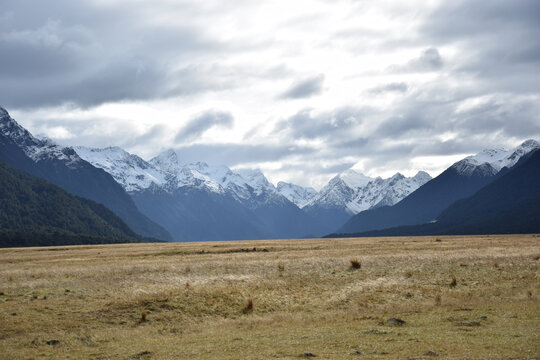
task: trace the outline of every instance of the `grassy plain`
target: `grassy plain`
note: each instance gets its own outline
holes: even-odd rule
[[[0,359],[66,358],[77,359],[267,359],[275,358],[374,359],[540,359],[540,235],[514,236],[430,237],[290,240],[116,245],[9,249],[0,249]],[[386,321],[392,317],[404,320],[402,325]]]

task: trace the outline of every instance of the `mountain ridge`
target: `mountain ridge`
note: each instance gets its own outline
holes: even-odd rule
[[[66,190],[72,194],[103,204],[125,221],[131,229],[142,236],[166,240],[170,240],[171,236],[167,231],[140,213],[133,201],[120,185],[114,180],[110,174],[101,169],[95,167],[80,157],[73,148],[60,146],[48,140],[41,140],[36,138],[13,119],[6,110],[2,109],[0,113],[0,158],[15,168],[44,179]]]
[[[422,224],[436,219],[442,211],[454,202],[472,195],[495,179],[501,168],[498,164],[514,165],[522,157],[534,149],[540,148],[540,144],[534,140],[528,140],[517,147],[503,152],[497,149],[496,156],[489,157],[492,162],[480,161],[476,159],[485,159],[484,155],[467,157],[455,163],[438,176],[425,184],[393,206],[385,206],[361,212],[354,216],[334,232],[339,234],[357,233],[400,226]],[[489,153],[483,150],[482,154]]]
[[[456,201],[449,206],[437,217],[436,221],[425,224],[404,226],[359,233],[343,234],[332,234],[331,237],[384,236],[452,235],[499,234],[532,233],[540,232],[540,149],[523,154],[519,160],[508,164],[500,170],[502,175],[480,189],[471,196]]]

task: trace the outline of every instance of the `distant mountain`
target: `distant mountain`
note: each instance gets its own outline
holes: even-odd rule
[[[135,234],[124,222],[111,211],[104,206],[89,200],[74,196],[59,187],[39,178],[13,168],[4,162],[0,160],[0,247],[13,246],[39,246],[77,244],[134,242],[140,242],[144,240]]]
[[[435,220],[443,210],[456,201],[470,196],[480,189],[496,179],[501,168],[514,166],[520,158],[534,150],[540,148],[540,144],[534,140],[528,140],[516,148],[509,150],[498,149],[494,150],[485,150],[474,156],[470,156],[454,164],[440,175],[425,184],[398,203],[393,206],[386,206],[361,212],[353,217],[335,232],[340,234],[357,233],[406,225],[420,224]]]
[[[76,147],[77,154],[94,165],[109,172],[120,185],[127,191],[144,214],[167,229],[177,241],[251,239],[290,237],[299,237],[304,235],[311,229],[312,219],[284,196],[257,170],[243,170],[235,172],[224,166],[211,166],[202,162],[182,164],[173,150],[166,151],[147,162],[119,148],[93,149],[81,147]]]
[[[375,231],[353,234],[347,236],[383,236],[444,235],[491,234],[499,234],[540,233],[540,150],[536,150],[531,153],[522,152],[520,161],[503,162],[501,176],[481,189],[472,196],[456,201],[442,212],[435,221],[427,224],[397,227]],[[509,169],[505,166],[514,166]]]
[[[133,201],[118,183],[106,172],[93,166],[79,157],[75,151],[71,148],[62,147],[49,140],[36,138],[9,116],[7,111],[0,107],[0,159],[5,161],[12,166],[35,176],[45,179],[75,195],[101,203],[111,210],[127,223],[129,227],[142,236],[166,240],[172,239],[167,231],[140,213]]]
[[[352,216],[363,210],[371,209],[387,205],[393,205],[401,200],[431,179],[427,172],[420,171],[413,177],[408,178],[399,173],[387,179],[369,177],[350,169],[332,178],[327,185],[302,208],[315,219],[319,226],[318,230],[323,233],[331,232],[346,222]]]
[[[313,198],[317,195],[317,191],[310,187],[304,187],[290,183],[280,181],[277,185],[277,192],[284,196],[290,201],[300,208],[302,208]]]

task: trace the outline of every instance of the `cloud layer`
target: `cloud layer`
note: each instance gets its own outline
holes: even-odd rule
[[[516,145],[527,138],[540,138],[540,24],[540,3],[533,0],[497,1],[447,1],[367,2],[300,0],[286,6],[279,0],[261,2],[239,1],[232,4],[216,0],[171,2],[166,0],[50,1],[4,0],[0,5],[0,102],[23,126],[67,145],[108,146],[119,145],[148,159],[169,147],[178,148],[185,161],[203,160],[238,167],[260,167],[273,181],[284,180],[320,188],[332,175],[351,166],[370,174],[388,176],[397,171],[408,174],[424,169],[435,175],[460,157],[487,147]]]

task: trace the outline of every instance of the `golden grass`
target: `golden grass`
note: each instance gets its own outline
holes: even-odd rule
[[[539,282],[540,237],[536,235],[511,236],[368,238],[114,245],[16,249],[0,249],[0,359],[59,358],[84,359],[230,359],[305,358],[310,353],[324,359],[429,359],[540,359],[540,329]],[[397,327],[385,321],[391,317],[403,319],[407,324]],[[361,271],[351,271],[351,258],[361,264]]]

